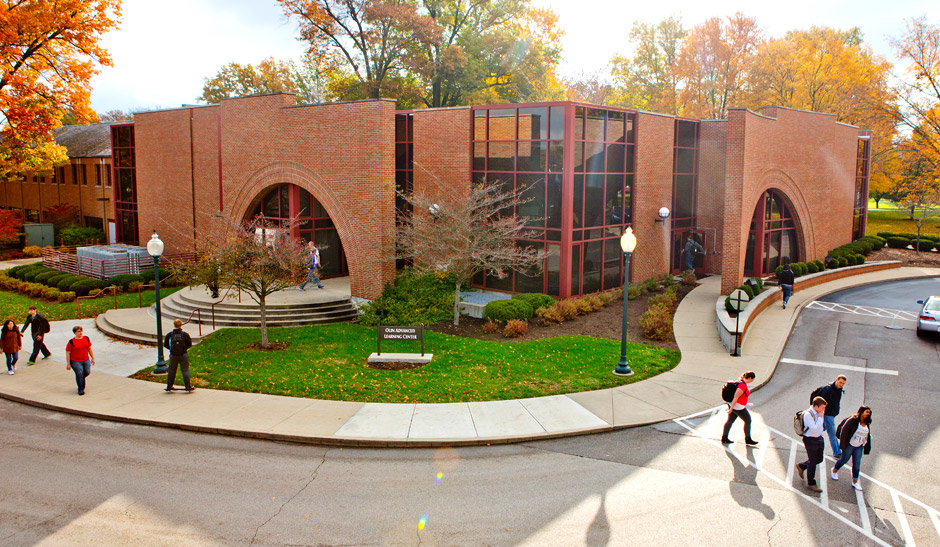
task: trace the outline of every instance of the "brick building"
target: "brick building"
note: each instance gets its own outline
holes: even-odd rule
[[[768,107],[761,114],[732,108],[726,120],[706,121],[568,102],[396,111],[391,99],[298,106],[290,93],[227,99],[217,104],[135,114],[133,123],[111,125],[115,188],[113,207],[118,242],[139,243],[157,229],[171,253],[198,250],[202,234],[217,228],[221,215],[241,220],[260,214],[273,219],[301,216],[295,235],[327,247],[321,254],[326,275],[350,275],[352,295],[372,299],[395,274],[389,250],[394,240],[396,190],[454,191],[477,179],[518,191],[533,199],[517,206],[516,214],[528,218],[534,237],[519,243],[545,250],[544,270],[532,277],[518,273],[502,279],[479,275],[475,285],[500,291],[539,292],[564,297],[622,286],[622,260],[618,237],[631,225],[639,241],[630,269],[633,280],[679,271],[680,249],[690,236],[707,250],[696,271],[721,275],[726,293],[749,275],[767,275],[783,260],[801,261],[822,258],[827,251],[865,233],[870,135],[836,121],[832,115]],[[657,212],[664,206],[672,212],[664,222]]]
[[[101,229],[107,236],[109,224],[113,224],[114,219],[112,199],[111,139],[110,124],[62,126],[55,131],[55,142],[67,148],[69,164],[54,168],[52,172],[42,173],[27,173],[19,177],[0,181],[0,207],[16,210],[22,213],[24,221],[28,223],[46,222],[44,211],[59,204],[68,204],[77,207],[82,225]],[[114,233],[112,225],[110,233]]]

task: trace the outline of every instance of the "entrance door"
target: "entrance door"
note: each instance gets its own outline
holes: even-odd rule
[[[671,263],[671,270],[673,274],[679,274],[684,269],[683,264],[684,250],[689,239],[697,243],[702,252],[696,252],[693,256],[693,270],[697,272],[704,267],[704,261],[707,250],[707,244],[705,231],[693,229],[686,229],[673,232],[672,252]]]

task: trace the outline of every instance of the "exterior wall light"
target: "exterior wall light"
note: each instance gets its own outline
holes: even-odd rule
[[[666,207],[663,207],[659,209],[658,214],[660,218],[656,219],[655,222],[664,222],[668,218],[670,214],[670,210]]]

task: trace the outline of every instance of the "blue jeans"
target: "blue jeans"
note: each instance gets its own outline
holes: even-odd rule
[[[837,472],[851,457],[852,461],[852,472],[853,480],[857,481],[860,474],[860,465],[865,445],[856,447],[850,445],[847,449],[843,451],[841,456],[833,468],[833,472]]]
[[[79,394],[83,394],[85,390],[85,378],[90,375],[92,364],[90,359],[82,362],[72,361],[69,362],[71,369],[75,375],[78,392]]]
[[[319,276],[319,268],[315,269],[309,270],[307,276],[304,282],[299,286],[302,290],[306,285],[312,281],[315,282],[318,287],[322,288]]]
[[[18,352],[14,352],[12,353],[5,353],[8,371],[13,370],[14,366],[18,359]]]
[[[836,434],[836,425],[834,420],[835,416],[824,415],[824,430],[828,435],[829,440],[833,455],[836,458],[840,457],[841,453],[839,444],[839,440]]]
[[[781,284],[783,295],[783,300],[784,306],[790,298],[792,291],[793,286],[788,284]]]

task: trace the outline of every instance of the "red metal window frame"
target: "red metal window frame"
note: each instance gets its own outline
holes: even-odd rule
[[[798,220],[793,213],[793,207],[789,200],[780,192],[773,190],[768,190],[762,194],[755,208],[749,233],[749,237],[753,236],[754,243],[751,265],[745,264],[745,274],[755,276],[765,276],[774,272],[769,266],[770,257],[766,254],[768,250],[766,242],[775,233],[781,233],[781,242],[785,232],[792,234],[794,245],[794,256],[790,257],[791,262],[798,262],[803,253],[801,252],[802,244],[798,228]],[[779,218],[767,218],[767,203],[769,199],[779,202],[783,207]],[[779,227],[770,226],[776,222],[780,223]]]
[[[117,242],[133,244],[139,244],[140,240],[137,212],[136,189],[136,168],[134,124],[117,124],[111,126],[112,169],[114,173],[113,180],[120,181],[120,174],[124,171],[130,171],[134,196],[124,196],[119,182],[113,190],[114,216]],[[118,132],[125,129],[129,131],[130,146],[119,146]],[[125,166],[118,159],[124,150],[130,151],[128,157],[131,165]]]
[[[680,256],[680,247],[683,243],[683,236],[687,233],[701,233],[696,230],[697,220],[697,191],[698,179],[697,174],[699,154],[699,145],[701,124],[699,120],[684,118],[676,118],[674,122],[673,167],[673,177],[671,206],[672,216],[671,222],[672,238],[672,245],[670,255],[671,269],[672,273],[679,273],[681,269]],[[691,182],[692,203],[690,216],[678,216],[679,210],[678,202],[679,196],[679,177],[691,177]],[[679,137],[680,133],[679,128],[680,124],[691,123],[694,127],[693,146],[680,146]],[[693,159],[691,171],[680,171],[679,163],[680,151],[691,150]]]

